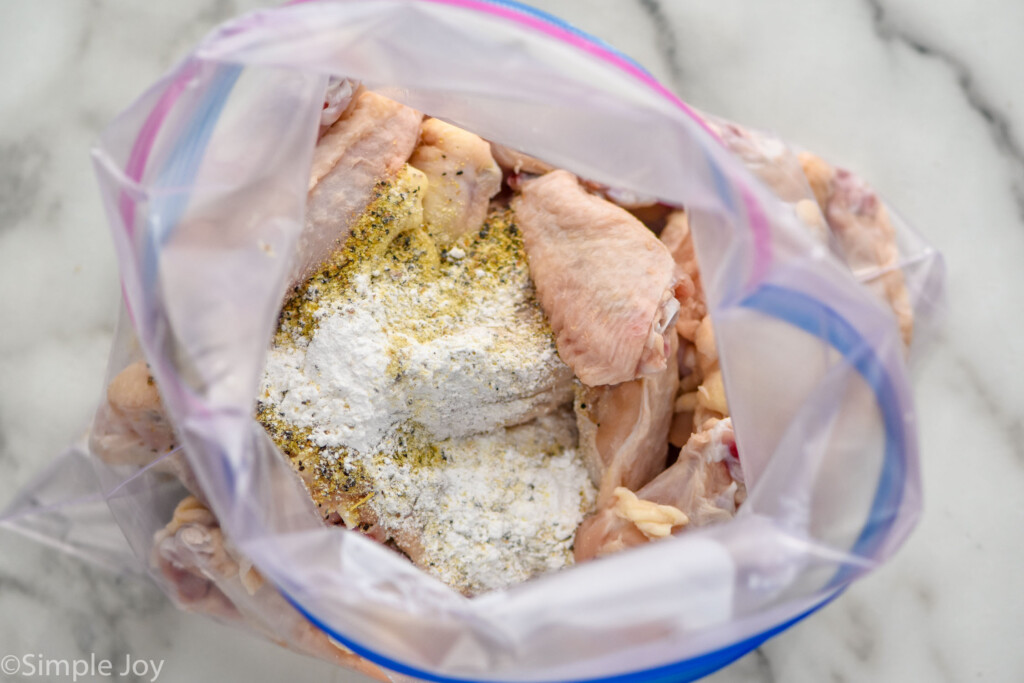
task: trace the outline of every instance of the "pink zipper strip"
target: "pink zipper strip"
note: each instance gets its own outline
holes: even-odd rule
[[[199,70],[197,62],[190,60],[164,91],[143,124],[131,149],[125,168],[125,175],[133,181],[140,183],[156,138],[168,115],[187,86],[188,82]],[[123,222],[130,238],[134,238],[135,228],[134,214],[137,201],[125,191],[121,192],[119,206]]]

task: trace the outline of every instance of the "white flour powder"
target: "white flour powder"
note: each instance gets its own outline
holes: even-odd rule
[[[340,311],[333,311],[324,317],[306,348],[273,347],[265,371],[264,385],[272,392],[272,400],[288,422],[298,426],[312,428],[313,441],[322,446],[348,446],[364,453],[372,449],[398,420],[391,410],[392,399],[389,393],[387,340],[379,324],[367,310],[356,307],[348,307]]]

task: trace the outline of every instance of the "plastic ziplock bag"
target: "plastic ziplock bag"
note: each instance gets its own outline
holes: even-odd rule
[[[205,575],[216,589],[191,584],[195,595],[150,569],[178,602],[252,629],[291,647],[360,668],[377,677],[486,681],[689,680],[717,669],[817,609],[897,550],[915,523],[920,507],[916,430],[903,341],[889,304],[868,287],[898,271],[914,323],[913,358],[941,308],[943,269],[939,255],[894,216],[898,262],[880,270],[853,273],[837,252],[808,232],[793,202],[770,177],[794,152],[777,141],[699,115],[627,57],[551,17],[512,3],[471,0],[353,0],[298,3],[241,17],[224,25],[110,125],[93,155],[122,268],[126,313],[112,353],[108,382],[132,360],[146,358],[175,432],[177,445],[151,462],[110,464],[74,448],[61,463],[94,461],[93,493],[68,495],[59,487],[31,485],[6,512],[2,523],[121,569],[151,567],[154,541],[184,494],[180,481],[201,492],[215,519],[206,523]],[[309,167],[330,76],[349,78],[404,104],[608,186],[688,209],[750,496],[732,522],[697,530],[474,598],[465,598],[359,533],[323,527],[304,488],[253,415],[254,397],[301,233]],[[110,541],[110,518],[79,512],[103,499],[138,559]]]

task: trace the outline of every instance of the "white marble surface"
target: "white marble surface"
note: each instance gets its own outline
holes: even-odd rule
[[[557,1],[537,3],[628,52],[699,108],[775,132],[861,172],[948,257],[950,314],[947,331],[921,369],[918,384],[926,507],[919,529],[895,559],[824,610],[708,680],[721,681],[1024,681],[1023,502],[1011,492],[1024,488],[1024,267],[1024,93],[1018,71],[1024,59],[1024,5],[1014,0],[829,0]],[[0,505],[83,428],[100,390],[118,295],[116,264],[90,166],[88,148],[99,130],[217,22],[263,4],[254,0],[6,0],[0,4],[0,397]],[[150,585],[104,572],[0,530],[0,655],[38,652],[48,658],[104,657],[166,659],[159,681],[238,680],[363,680],[200,618],[179,613]]]

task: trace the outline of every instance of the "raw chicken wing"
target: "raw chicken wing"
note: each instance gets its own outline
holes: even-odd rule
[[[428,183],[423,199],[424,217],[429,231],[436,240],[443,244],[481,227],[487,214],[489,201],[501,188],[502,172],[491,155],[491,146],[478,136],[437,119],[428,119],[422,125],[420,143],[408,162],[426,175]]]
[[[895,240],[895,230],[889,218],[886,208],[874,191],[855,175],[843,169],[836,169],[812,154],[800,153],[800,160],[809,183],[832,232],[837,238],[848,266],[858,278],[888,302],[894,313],[905,345],[909,346],[913,332],[913,312],[899,261],[899,253]]]
[[[671,347],[666,368],[658,373],[613,386],[579,387],[575,403],[580,450],[583,454],[592,478],[598,487],[598,507],[608,501],[617,487],[637,490],[656,476],[666,465],[669,428],[672,420],[674,400],[678,383],[678,371],[675,353],[677,342],[674,334],[670,338]]]
[[[746,496],[742,473],[735,452],[735,440],[730,419],[710,419],[683,447],[675,463],[634,494],[624,487],[615,489],[612,498],[595,514],[585,520],[578,529],[575,542],[575,560],[580,562],[664,537],[675,531],[731,519]]]
[[[364,210],[371,199],[374,187],[378,181],[396,175],[402,168],[412,152],[417,140],[422,116],[419,112],[371,92],[363,92],[354,98],[339,120],[322,136],[314,152],[306,211],[306,225],[299,242],[299,268],[293,282],[303,282],[320,263],[345,242],[354,221]]]
[[[617,384],[662,371],[667,365],[678,305],[674,295],[676,273],[671,254],[655,235],[627,211],[586,192],[573,175],[560,169],[522,184],[522,194],[512,202],[517,224],[522,231],[531,274],[542,307],[554,330],[559,355],[586,386]]]
[[[191,493],[202,499],[203,495],[193,472],[177,442],[176,436],[164,408],[154,379],[144,361],[137,361],[129,365],[114,377],[107,389],[106,400],[98,409],[90,437],[90,450],[109,465],[130,465],[140,467],[152,467],[153,471],[175,475]]]
[[[290,605],[272,584],[266,583],[258,571],[226,539],[214,514],[197,499],[189,495],[178,504],[169,523],[153,537],[152,562],[168,585],[177,601],[183,608],[229,622],[244,620],[251,623],[254,616],[265,635],[296,651],[323,658],[354,669],[377,680],[388,681],[383,671],[373,664],[333,644],[323,631],[316,628]],[[248,605],[245,615],[239,612],[236,603]]]

